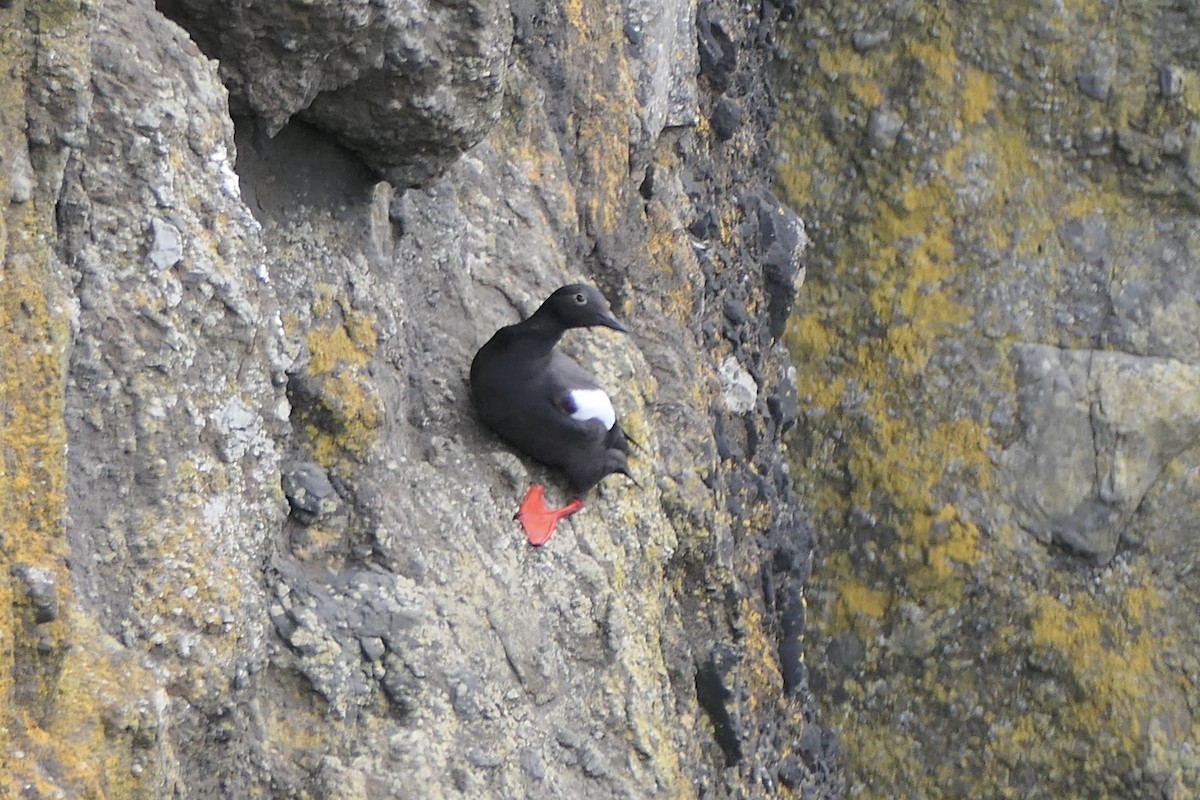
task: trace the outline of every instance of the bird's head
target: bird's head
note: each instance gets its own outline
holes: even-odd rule
[[[586,284],[571,284],[558,289],[546,300],[538,310],[537,315],[547,315],[564,328],[572,328],[602,326],[624,333],[628,332],[627,328],[613,316],[603,295],[595,288]]]

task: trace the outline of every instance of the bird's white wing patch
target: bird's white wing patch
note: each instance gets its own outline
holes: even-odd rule
[[[570,416],[574,419],[582,421],[595,419],[602,422],[607,430],[611,430],[616,420],[615,411],[608,395],[602,389],[573,389],[568,392],[568,407],[573,407]]]

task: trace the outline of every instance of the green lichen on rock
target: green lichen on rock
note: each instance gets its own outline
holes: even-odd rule
[[[823,532],[813,594],[816,687],[841,737],[851,785],[865,796],[1127,796],[1153,790],[1181,798],[1200,789],[1196,715],[1184,701],[1197,682],[1174,664],[1195,662],[1197,641],[1195,579],[1178,575],[1182,516],[1146,500],[1165,495],[1194,508],[1195,437],[1181,415],[1196,353],[1194,309],[1183,313],[1175,298],[1191,295],[1196,184],[1188,142],[1198,116],[1185,55],[1195,39],[1162,10],[1112,19],[1096,4],[951,9],[920,3],[869,14],[843,6],[809,6],[789,34],[777,75],[781,106],[779,187],[814,227],[808,281],[788,331],[803,413],[792,443],[794,473]],[[1065,445],[1067,428],[1053,420],[1072,420],[1079,444]]]

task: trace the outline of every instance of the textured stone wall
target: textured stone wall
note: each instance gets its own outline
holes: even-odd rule
[[[805,598],[813,537],[793,494],[780,440],[798,414],[788,353],[779,340],[803,278],[804,225],[768,189],[774,160],[765,136],[775,110],[763,76],[776,21],[728,3],[248,2],[14,0],[0,5],[0,195],[5,202],[0,240],[0,797],[542,797],[831,796],[839,790],[831,739],[818,724],[804,656]],[[532,311],[553,288],[577,278],[600,285],[631,334],[572,333],[565,345],[596,371],[640,447],[632,465],[638,484],[610,479],[543,549],[529,549],[510,516],[528,480],[555,480],[477,425],[466,397],[469,358],[494,329]]]
[[[788,28],[775,83],[781,97],[780,190],[810,224],[809,280],[787,337],[796,361],[801,413],[792,443],[797,484],[821,534],[813,600],[813,687],[842,743],[851,791],[875,797],[1190,797],[1200,791],[1197,590],[1200,429],[1197,424],[1197,138],[1200,103],[1195,8],[1188,4],[918,4],[805,6]]]

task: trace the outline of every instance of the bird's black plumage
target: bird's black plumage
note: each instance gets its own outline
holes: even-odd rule
[[[613,317],[604,298],[594,287],[574,283],[556,290],[529,319],[499,329],[474,357],[470,373],[472,397],[479,416],[490,429],[528,455],[563,472],[572,491],[582,494],[611,473],[629,474],[626,459],[629,440],[610,409],[605,409],[614,418],[610,428],[600,418],[579,418],[587,413],[578,411],[580,392],[603,392],[594,379],[577,363],[555,348],[564,332],[572,328],[602,326],[626,333],[627,329]],[[589,394],[607,404],[608,396]]]

